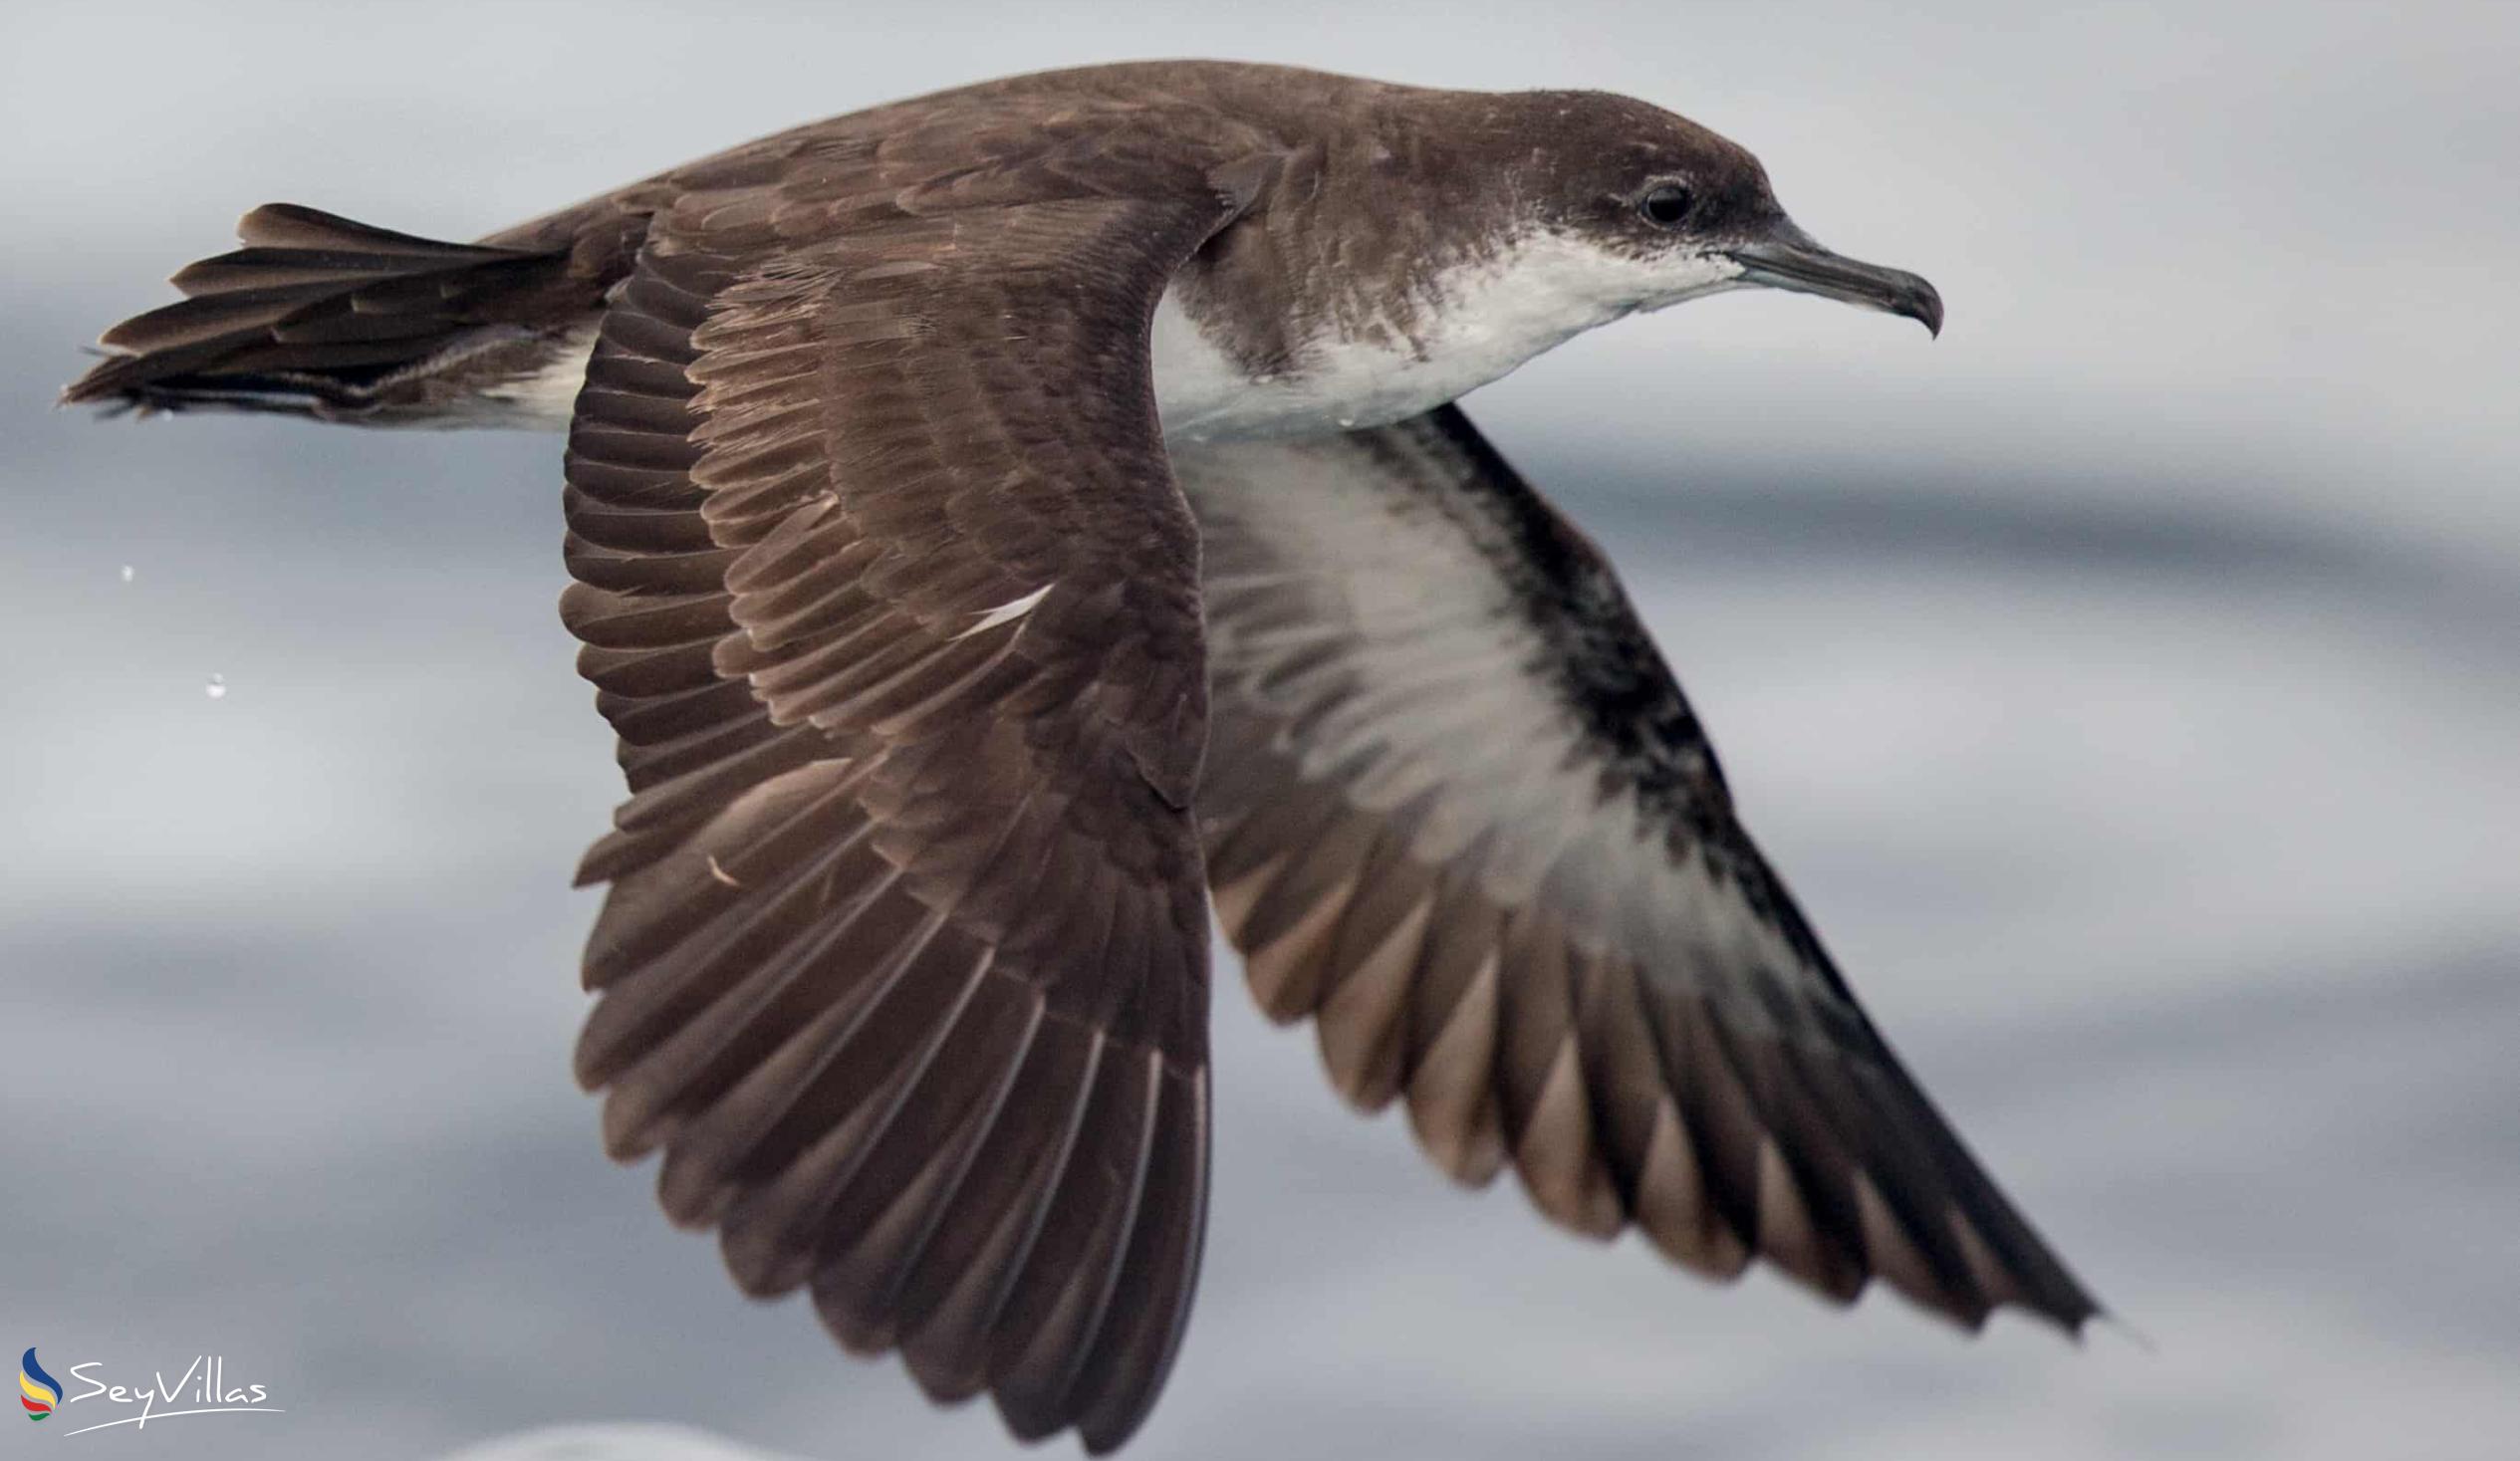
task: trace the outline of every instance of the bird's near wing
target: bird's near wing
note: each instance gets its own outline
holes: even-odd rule
[[[581,1081],[606,1090],[605,1138],[617,1157],[664,1149],[659,1194],[676,1223],[718,1228],[732,1275],[755,1296],[808,1288],[826,1325],[854,1352],[898,1348],[926,1391],[948,1401],[990,1390],[1010,1426],[1028,1439],[1073,1426],[1100,1452],[1137,1427],[1171,1364],[1197,1272],[1207,1167],[1206,895],[1190,805],[1205,735],[1196,532],[1165,464],[1148,381],[1147,319],[1173,269],[1236,210],[1251,173],[1124,128],[999,136],[969,127],[798,148],[672,198],[649,223],[634,271],[614,293],[569,439],[567,619],[633,791],[580,875],[613,883],[585,961],[596,1004],[577,1052]]]
[[[1635,1223],[1667,1256],[1727,1278],[1759,1255],[1826,1295],[1847,1302],[1876,1274],[1921,1304],[1974,1328],[1994,1306],[2012,1304],[2076,1329],[2095,1305],[1984,1174],[1874,1030],[1787,893],[1737,824],[1710,746],[1601,554],[1515,475],[1454,407],[1400,424],[1327,440],[1177,450],[1174,467],[1201,523],[1211,675],[1211,746],[1199,803],[1215,904],[1265,1011],[1280,1022],[1314,1016],[1327,1069],[1344,1096],[1369,1110],[1403,1096],[1420,1142],[1456,1179],[1481,1184],[1510,1162],[1547,1216],[1598,1237]]]

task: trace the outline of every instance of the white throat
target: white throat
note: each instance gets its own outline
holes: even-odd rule
[[[1736,262],[1713,254],[1690,260],[1640,260],[1565,234],[1537,233],[1491,258],[1464,264],[1437,276],[1409,331],[1379,327],[1358,335],[1327,330],[1299,346],[1295,367],[1277,374],[1249,375],[1190,319],[1171,289],[1166,290],[1152,322],[1153,382],[1165,433],[1191,441],[1326,433],[1398,421],[1455,399],[1575,336],[1638,310],[1655,308],[1725,288],[1742,273]]]

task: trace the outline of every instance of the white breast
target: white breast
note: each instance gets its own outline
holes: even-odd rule
[[[1438,275],[1409,331],[1375,327],[1353,335],[1325,329],[1299,347],[1294,366],[1280,373],[1248,376],[1190,318],[1171,289],[1160,300],[1152,328],[1153,382],[1166,435],[1192,441],[1317,434],[1388,423],[1430,410],[1498,377],[1575,335],[1634,311],[1727,288],[1741,270],[1730,259],[1641,260],[1563,235],[1542,233],[1487,259]]]

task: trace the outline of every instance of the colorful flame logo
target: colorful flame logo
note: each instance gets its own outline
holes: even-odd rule
[[[20,1386],[22,1405],[31,1420],[40,1422],[52,1413],[60,1397],[59,1382],[39,1364],[34,1346],[26,1350],[22,1359]]]

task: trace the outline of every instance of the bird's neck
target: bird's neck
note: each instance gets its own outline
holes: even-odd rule
[[[1575,335],[1619,317],[1632,307],[1612,266],[1579,240],[1535,231],[1453,246],[1362,234],[1262,239],[1193,261],[1166,292],[1153,326],[1154,384],[1166,431],[1193,439],[1316,434],[1387,423],[1418,414],[1497,378]]]

